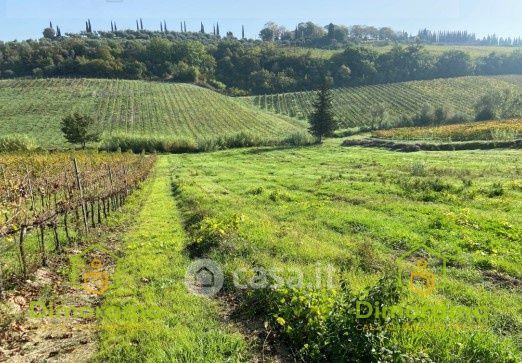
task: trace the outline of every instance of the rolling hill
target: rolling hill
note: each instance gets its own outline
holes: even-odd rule
[[[187,84],[173,84],[138,81],[82,79],[50,79],[0,81],[0,135],[17,133],[26,134],[35,138],[40,146],[48,148],[59,148],[66,144],[60,130],[60,120],[67,114],[73,111],[79,111],[92,115],[97,120],[100,130],[105,136],[120,132],[145,135],[178,136],[196,139],[236,134],[243,131],[267,138],[279,137],[303,129],[302,122],[286,117],[267,113],[236,99],[224,96],[210,90]]]
[[[373,105],[380,103],[385,105],[392,120],[410,117],[417,113],[427,104],[434,106],[444,106],[454,111],[472,117],[474,113],[473,107],[479,97],[490,90],[513,89],[521,89],[522,76],[506,76],[502,77],[467,77],[421,81],[416,81],[338,89],[333,90],[333,97],[334,112],[343,127],[369,126],[371,119],[370,111]],[[296,92],[290,93],[245,97],[246,102],[254,105],[263,110],[304,119],[310,114],[315,97],[315,92]]]

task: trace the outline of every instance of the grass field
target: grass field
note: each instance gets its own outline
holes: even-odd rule
[[[192,138],[209,138],[247,132],[266,138],[282,137],[303,128],[298,121],[261,112],[257,109],[209,90],[187,84],[171,84],[136,81],[79,79],[43,79],[41,80],[8,80],[0,81],[0,134],[20,133],[34,137],[40,146],[48,148],[63,147],[65,142],[60,130],[60,120],[71,111],[78,111],[89,114],[96,118],[99,130],[104,132],[104,136],[120,133],[126,133],[152,136],[156,135]]]
[[[435,107],[444,106],[456,112],[464,114],[470,117],[474,116],[473,107],[480,96],[491,90],[500,90],[509,88],[515,90],[520,89],[515,83],[520,82],[521,76],[512,76],[499,79],[492,77],[465,77],[449,79],[442,79],[367,86],[339,89],[333,90],[334,100],[334,112],[343,127],[367,126],[371,124],[371,107],[377,103],[382,103],[386,105],[391,123],[414,115],[420,111],[424,105],[429,104]],[[276,94],[248,97],[244,99],[263,110],[299,118],[306,118],[312,111],[315,98],[315,92],[298,92],[294,93]]]
[[[408,154],[356,148],[345,149],[330,140],[326,145],[292,150],[239,150],[201,155],[169,156],[179,206],[191,241],[197,245],[201,256],[219,261],[227,272],[258,267],[304,271],[305,281],[315,280],[314,268],[319,265],[332,264],[349,286],[349,291],[361,291],[376,284],[389,266],[411,266],[415,260],[401,260],[401,256],[420,244],[430,247],[426,257],[437,277],[437,284],[433,294],[426,296],[407,291],[400,292],[399,304],[420,309],[427,306],[433,309],[446,307],[460,313],[437,318],[434,314],[415,320],[421,327],[417,331],[393,330],[383,338],[385,349],[397,349],[410,358],[428,357],[437,362],[519,362],[522,346],[522,296],[520,292],[522,252],[520,242],[522,235],[522,155],[519,151],[441,152]],[[373,347],[379,352],[382,344],[358,334],[355,328],[347,332],[344,318],[349,319],[349,313],[337,315],[345,288],[332,291],[284,288],[274,291],[248,294],[245,303],[250,311],[268,321],[278,340],[306,359],[333,360],[339,352],[359,354]],[[474,308],[488,312],[484,318],[467,320]],[[441,255],[447,260],[447,277],[440,277],[442,268],[436,257]],[[387,299],[386,289],[376,286],[377,299]],[[229,292],[236,293],[229,280]]]
[[[522,120],[516,119],[512,120],[479,122],[464,124],[449,125],[436,127],[429,127],[401,128],[386,130],[380,130],[372,132],[373,137],[388,139],[405,140],[430,140],[453,141],[490,140],[510,140],[522,137]]]

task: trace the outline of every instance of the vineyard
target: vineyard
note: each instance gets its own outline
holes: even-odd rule
[[[63,252],[64,246],[77,242],[77,237],[84,235],[106,218],[110,212],[121,206],[127,195],[147,177],[154,162],[154,157],[123,154],[77,153],[72,155],[67,153],[56,153],[52,154],[3,154],[0,163],[0,247],[0,287],[15,276],[25,276],[37,266],[46,265],[49,252],[58,253]]]
[[[0,134],[26,134],[35,138],[40,146],[46,148],[61,148],[66,144],[60,130],[60,120],[67,114],[73,111],[78,111],[92,115],[97,121],[104,137],[114,134],[125,133],[153,136],[158,135],[196,139],[230,135],[245,132],[265,138],[281,137],[303,129],[301,122],[288,118],[265,113],[251,106],[209,90],[186,84],[173,84],[118,80],[72,79],[39,79],[37,80],[12,80],[0,81]]]
[[[338,89],[333,91],[333,100],[334,112],[343,127],[371,126],[371,110],[374,105],[381,103],[386,106],[391,124],[405,118],[415,115],[427,104],[437,107],[444,106],[455,112],[472,117],[474,114],[473,107],[480,96],[491,90],[501,90],[509,88],[514,90],[521,89],[511,82],[491,77],[463,77],[451,79],[442,79],[356,87],[352,88]],[[304,119],[312,112],[315,92],[295,92],[297,93],[276,94],[250,97],[244,99],[263,110]]]
[[[522,120],[516,118],[516,120],[477,122],[465,124],[451,125],[432,127],[399,128],[395,129],[373,131],[372,136],[377,138],[403,140],[430,140],[453,141],[490,140],[510,140],[522,138]]]

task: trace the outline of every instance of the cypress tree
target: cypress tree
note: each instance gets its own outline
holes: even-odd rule
[[[242,25],[242,39],[245,39],[245,32],[244,25]]]
[[[115,32],[118,31],[116,22],[114,22],[114,30]]]
[[[163,24],[164,23],[160,22],[160,32],[163,33]]]
[[[332,101],[333,97],[328,84],[326,80],[318,93],[316,101],[314,103],[314,110],[309,119],[310,125],[309,132],[317,138],[318,143],[321,143],[324,136],[331,135],[337,127],[336,121],[334,119],[332,107]]]
[[[143,30],[144,30],[143,23],[142,19],[140,17],[140,29]]]
[[[214,23],[213,28],[213,34],[215,37],[216,33],[216,28]]]
[[[53,28],[53,25],[51,21],[49,23],[49,27],[52,28]]]
[[[184,31],[186,34],[187,31],[186,22],[185,21],[183,22],[184,26]]]
[[[183,24],[184,23],[180,22],[180,32],[183,32]]]
[[[111,23],[111,32],[114,32],[114,26],[112,20]]]
[[[220,36],[219,22],[218,24],[217,22],[216,29],[216,35],[219,36]]]
[[[137,19],[136,22],[136,29],[139,33],[140,28],[139,30],[139,24]]]
[[[89,31],[88,23],[86,20],[85,25],[85,30],[87,34]]]
[[[166,34],[168,30],[167,29],[167,24],[165,20],[164,19],[164,24],[163,29],[164,27],[164,31]]]
[[[201,26],[200,31],[203,35],[205,32],[205,31],[203,23],[201,21]]]

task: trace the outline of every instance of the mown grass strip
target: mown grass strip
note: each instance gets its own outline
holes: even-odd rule
[[[116,270],[102,308],[99,361],[110,362],[145,362],[150,361],[197,362],[245,361],[247,351],[246,344],[241,336],[220,325],[217,319],[218,307],[213,301],[190,294],[183,283],[186,269],[190,261],[183,253],[185,237],[171,191],[168,159],[164,157],[158,160],[155,177],[145,185],[143,193],[148,193],[135,226],[125,237],[124,257],[117,262]]]

